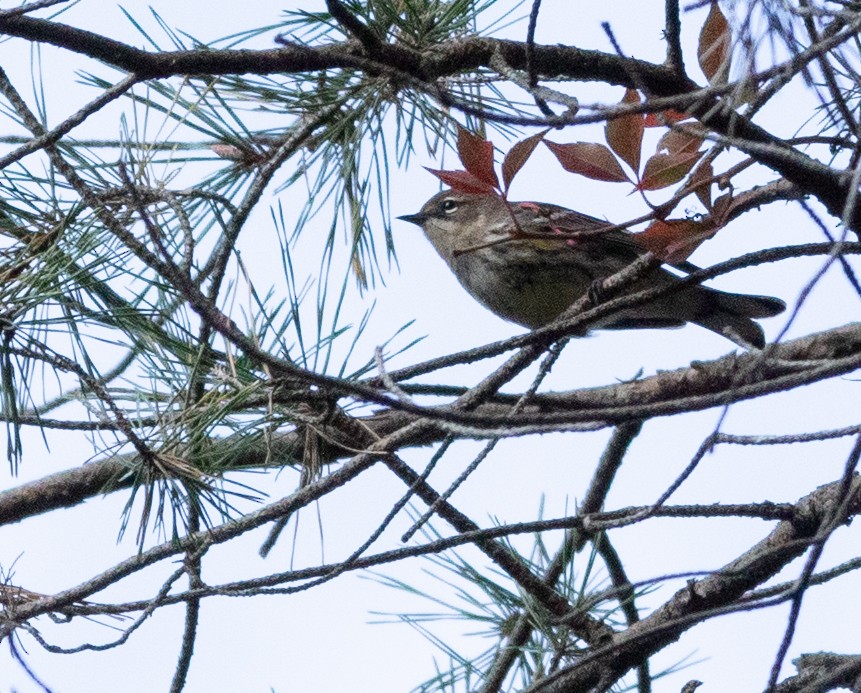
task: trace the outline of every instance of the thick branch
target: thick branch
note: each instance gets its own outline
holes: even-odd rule
[[[568,46],[527,45],[519,42],[473,37],[441,43],[422,52],[400,44],[384,43],[371,56],[359,42],[333,43],[321,46],[289,44],[274,50],[212,50],[148,52],[96,34],[58,23],[24,16],[0,16],[0,32],[41,43],[46,43],[88,56],[143,78],[163,78],[175,75],[309,72],[331,69],[360,69],[373,74],[388,74],[425,83],[430,89],[437,78],[489,67],[501,57],[511,69],[530,70],[542,77],[597,81],[648,90],[649,96],[685,96],[701,88],[669,66]],[[847,210],[847,201],[851,199],[851,177],[807,156],[731,109],[723,108],[717,97],[704,95],[690,111],[716,132],[731,138],[734,145],[805,191],[815,195],[835,217],[843,219],[857,232],[861,227],[861,204]],[[853,25],[827,40],[835,46],[852,35],[857,28]]]
[[[805,363],[810,370],[810,382],[849,372],[861,366],[861,324],[857,323],[771,347],[767,358],[761,354],[730,355],[711,362],[698,362],[696,366],[665,372],[633,382],[538,396],[513,420],[509,418],[512,404],[503,399],[481,405],[472,413],[462,413],[462,417],[479,417],[500,427],[493,434],[506,435],[505,428],[519,425],[521,421],[546,417],[600,421],[609,426],[612,421],[639,420],[646,416],[665,415],[726,404],[783,389],[788,378],[797,381],[803,379]],[[62,472],[0,493],[0,525],[12,523],[55,509],[74,506],[93,496],[131,487],[138,461],[134,455],[120,455]],[[318,459],[323,465],[350,456],[363,447],[354,434],[357,425],[381,439],[422,418],[419,414],[389,410],[358,419],[338,414],[318,428],[324,439],[318,452]],[[235,450],[231,466],[235,468],[262,468],[273,463],[282,466],[301,463],[306,439],[305,430],[258,438],[239,447],[235,441],[212,442]],[[440,441],[446,432],[445,424],[425,427],[409,440],[408,446],[425,445]],[[738,379],[740,373],[748,373],[742,388]],[[837,363],[830,371],[820,364]]]
[[[613,642],[575,665],[543,680],[528,689],[532,693],[557,693],[586,690],[616,678],[676,640],[682,633],[709,617],[714,611],[732,603],[746,592],[774,576],[790,562],[805,552],[823,524],[833,521],[833,511],[844,502],[842,482],[834,482],[816,490],[796,503],[796,516],[791,520],[782,521],[768,536],[737,559],[710,576],[697,582],[692,581],[652,614],[615,636]],[[861,511],[861,479],[857,475],[853,480],[847,514],[849,518]]]

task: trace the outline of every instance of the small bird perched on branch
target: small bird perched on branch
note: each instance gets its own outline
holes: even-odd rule
[[[527,202],[507,202],[496,195],[463,193],[449,190],[436,194],[426,202],[418,213],[398,217],[419,226],[468,292],[483,305],[502,318],[534,330],[549,323],[604,278],[618,272],[648,252],[629,232],[617,229],[601,233],[610,223],[556,205]],[[613,313],[594,326],[604,329],[670,328],[692,322],[743,345],[762,348],[765,342],[762,327],[752,319],[775,316],[785,309],[785,303],[774,297],[728,293],[694,284],[645,303]],[[679,277],[659,267],[627,289],[626,294],[679,282]],[[587,232],[577,238],[570,235],[577,232]]]

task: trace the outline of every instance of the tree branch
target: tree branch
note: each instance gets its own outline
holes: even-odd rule
[[[636,88],[632,75],[654,96],[681,96],[701,89],[695,82],[680,76],[673,67],[569,46],[549,46],[477,37],[455,40],[429,47],[423,52],[398,44],[381,44],[372,56],[359,44],[347,42],[315,46],[288,44],[274,50],[210,50],[159,52],[144,51],[100,35],[55,22],[23,16],[0,16],[0,32],[39,43],[46,43],[94,58],[144,79],[197,74],[263,74],[317,71],[340,68],[365,70],[370,74],[402,73],[431,86],[436,79],[480,68],[490,68],[499,54],[511,69],[533,70],[536,75],[603,82]],[[704,96],[689,112],[715,131],[732,139],[735,146],[820,200],[832,215],[845,221],[856,232],[861,231],[861,208],[851,193],[852,177],[807,156],[723,104],[715,97]],[[795,71],[821,55],[823,51],[850,39],[861,26],[860,17],[814,47],[792,58]]]
[[[804,553],[824,524],[832,521],[834,509],[843,503],[841,480],[819,488],[797,502],[795,518],[782,521],[766,538],[714,574],[699,581],[692,581],[662,606],[645,618],[614,637],[613,642],[582,658],[577,664],[539,681],[527,689],[528,693],[561,693],[569,691],[591,690],[594,686],[614,681],[630,669],[679,638],[682,633],[709,617],[711,613],[734,602],[747,591],[769,579],[790,562]],[[861,512],[861,479],[856,475],[851,486],[849,516]]]
[[[861,366],[861,323],[854,324],[769,347],[768,359],[761,354],[729,355],[711,362],[698,362],[696,366],[667,371],[637,381],[560,393],[536,395],[514,420],[509,418],[512,403],[501,401],[486,403],[477,407],[473,415],[484,425],[504,423],[509,427],[516,426],[523,420],[531,421],[584,419],[610,421],[638,420],[646,416],[666,415],[717,406],[783,389],[786,377],[801,380],[798,369],[814,364],[837,362],[833,369],[813,366],[809,382],[849,372]],[[131,486],[139,460],[134,454],[119,455],[46,477],[0,493],[0,525],[11,523],[62,507],[72,507],[95,495],[111,493]],[[420,420],[430,421],[417,414],[396,410],[385,410],[367,417],[355,418],[336,413],[317,427],[324,440],[317,455],[321,464],[328,464],[353,454],[364,447],[356,436],[359,429],[370,432],[375,438],[383,438]],[[211,441],[212,447],[225,446],[225,452],[233,450],[230,467],[237,469],[262,468],[273,465],[286,466],[302,463],[305,440],[304,428],[269,437],[259,434],[256,439],[249,437],[237,453],[235,440]],[[414,433],[402,446],[428,445],[440,440],[446,433],[445,427],[429,426]],[[739,386],[738,373],[750,373],[744,389]],[[761,386],[754,394],[750,387],[757,383]],[[458,416],[469,417],[467,412],[458,412]],[[501,435],[498,430],[486,434]]]

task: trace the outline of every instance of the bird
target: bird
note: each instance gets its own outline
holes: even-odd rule
[[[616,273],[648,252],[636,239],[636,234],[613,228],[609,222],[553,204],[534,202],[510,202],[497,195],[445,190],[431,197],[417,213],[397,217],[419,227],[468,293],[497,316],[532,330],[549,324],[584,294],[592,296],[602,279]],[[785,310],[786,304],[776,297],[730,293],[699,285],[690,285],[642,304],[617,311],[599,320],[593,327],[603,329],[672,328],[694,323],[745,347],[765,347],[764,331],[754,319],[776,316]],[[654,287],[676,284],[681,278],[660,266],[625,290],[628,294]],[[576,238],[572,232],[588,232]]]

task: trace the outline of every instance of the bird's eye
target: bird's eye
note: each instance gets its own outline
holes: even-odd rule
[[[453,212],[459,207],[458,202],[453,199],[449,198],[443,201],[441,206],[443,211],[448,214]]]

